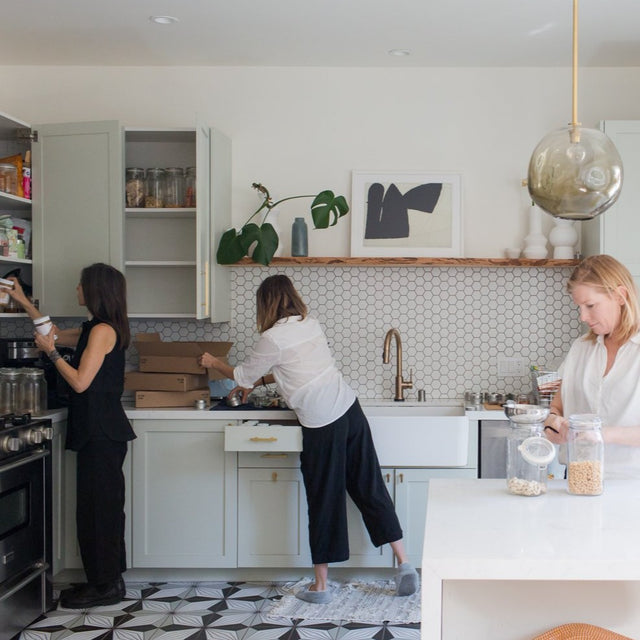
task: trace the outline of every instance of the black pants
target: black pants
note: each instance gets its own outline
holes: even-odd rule
[[[125,485],[122,467],[127,451],[127,442],[117,442],[104,439],[91,441],[77,453],[77,500],[76,513],[77,535],[83,564],[88,582],[96,585],[118,580],[126,569],[126,555],[124,537],[125,516],[124,511]]]
[[[309,526],[309,538],[313,564],[319,564],[346,561],[349,557],[346,499],[347,492],[360,511],[371,540],[375,547],[401,539],[403,534],[392,502],[383,479],[368,422],[357,399],[347,412],[334,422],[319,428],[303,428],[303,450],[301,454],[301,466],[308,504]]]

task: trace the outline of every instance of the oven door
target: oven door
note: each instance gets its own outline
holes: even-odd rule
[[[45,514],[45,480],[49,451],[43,448],[18,459],[11,459],[0,463],[0,586],[10,579],[31,569],[45,564],[46,537]]]

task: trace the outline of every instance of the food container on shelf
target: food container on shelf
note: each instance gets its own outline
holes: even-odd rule
[[[185,193],[184,206],[192,208],[196,206],[196,167],[187,167],[185,171]]]
[[[571,414],[569,418],[569,432],[567,438],[567,454],[568,464],[567,468],[568,492],[574,495],[600,495],[603,491],[604,457],[604,443],[601,430],[602,421],[596,414]]]
[[[13,195],[17,195],[18,191],[18,179],[17,168],[15,164],[7,163],[0,163],[0,191]]]
[[[162,168],[151,168],[147,170],[145,185],[145,208],[165,208],[166,183],[166,171]]]
[[[125,185],[126,203],[126,208],[141,208],[145,207],[145,171],[141,168],[131,167],[126,169]]]
[[[184,207],[185,178],[183,169],[179,167],[166,168],[165,207],[172,208]]]

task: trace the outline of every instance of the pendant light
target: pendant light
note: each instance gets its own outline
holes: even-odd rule
[[[589,220],[606,211],[617,199],[621,191],[623,176],[622,160],[612,141],[602,131],[582,127],[577,120],[578,22],[578,0],[573,0],[573,33],[572,120],[568,126],[551,132],[540,141],[534,150],[529,163],[527,186],[532,199],[541,209],[555,217],[574,220]]]

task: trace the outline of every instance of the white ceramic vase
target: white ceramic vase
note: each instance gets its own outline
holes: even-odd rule
[[[575,254],[575,249],[578,239],[578,234],[573,220],[556,218],[554,227],[551,231],[549,237],[550,244],[554,247],[553,254],[553,259],[572,259]]]
[[[525,237],[524,242],[525,246],[523,252],[524,258],[535,259],[543,259],[547,257],[546,238],[542,232],[542,220],[541,216],[542,212],[537,206],[531,205],[529,212],[529,234]]]

